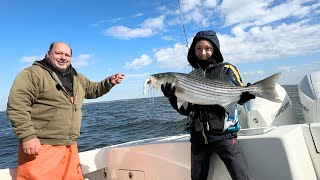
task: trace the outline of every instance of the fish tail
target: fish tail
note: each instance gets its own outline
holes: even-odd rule
[[[276,73],[268,77],[253,84],[259,86],[259,89],[256,95],[256,96],[264,98],[274,102],[281,102],[281,100],[277,98],[279,97],[279,96],[275,88],[275,87],[277,83],[276,83],[279,77],[280,77],[280,73]]]

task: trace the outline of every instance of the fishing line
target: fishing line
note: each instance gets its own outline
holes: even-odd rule
[[[182,26],[185,38],[186,44],[186,45],[189,51],[189,47],[187,39],[185,27],[184,22],[182,15],[181,7],[180,4],[180,0],[176,0],[178,1],[179,12],[180,18],[181,23],[182,21]]]
[[[148,89],[151,91],[150,103],[151,103],[153,107],[155,104],[155,98],[156,90],[157,89],[153,88]]]
[[[157,89],[152,87],[147,88],[147,79],[144,84],[144,94],[149,93],[152,95],[149,98],[149,103],[152,104],[153,108],[155,105],[155,100]],[[180,4],[180,0],[177,0],[178,3],[179,13],[180,20],[182,24],[182,27],[185,39],[186,45],[186,46],[189,52],[189,50],[188,39],[186,34],[186,30],[182,14],[182,12]],[[171,134],[167,134],[167,136],[173,135],[177,135],[186,134],[180,131],[182,130],[178,128],[174,128],[170,133]],[[145,124],[151,125],[150,126],[150,127],[154,126],[153,121],[152,123],[152,118],[150,119],[145,119],[148,120]],[[179,126],[177,127],[181,127],[181,124],[185,124],[186,122],[186,120],[184,119],[180,121],[179,122]],[[155,118],[154,120],[156,120]]]
[[[158,108],[160,108],[155,106],[156,98],[159,91],[160,90],[152,86],[146,86],[144,89],[144,94],[151,94],[148,98],[151,105],[149,108],[148,112],[149,113],[144,116],[144,126],[150,128],[157,127],[157,131],[156,134],[161,132],[161,128],[170,129],[170,132],[168,129],[168,133],[164,135],[163,134],[160,136],[170,136],[174,135],[175,136],[183,134],[187,134],[187,132],[185,132],[185,127],[187,122],[186,118],[179,120],[171,117],[170,115],[168,118],[162,117],[159,119],[160,118],[154,115],[154,113],[158,110],[153,111],[153,108],[150,107]],[[161,108],[160,111],[164,111]],[[162,103],[158,102],[156,102],[160,104]],[[165,113],[167,113],[168,109]],[[164,118],[166,119],[161,119]]]
[[[179,12],[180,20],[182,24],[183,31],[186,43],[186,46],[189,52],[189,49],[190,51],[187,38],[185,26],[182,14],[182,12],[180,4],[180,0],[177,0],[178,4]],[[192,70],[194,69],[189,63],[188,66],[190,66]]]

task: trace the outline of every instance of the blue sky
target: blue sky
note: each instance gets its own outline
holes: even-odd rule
[[[8,96],[11,86],[17,74],[24,68],[32,64],[34,60],[42,59],[47,51],[50,44],[55,41],[63,41],[69,44],[73,49],[72,63],[76,70],[94,81],[99,81],[114,73],[120,72],[126,75],[125,80],[101,98],[84,102],[105,101],[123,99],[150,97],[150,94],[143,95],[143,84],[150,74],[169,71],[184,72],[189,72],[191,69],[186,60],[187,51],[193,37],[197,31],[211,29],[216,31],[220,40],[221,50],[225,60],[235,65],[240,71],[244,82],[254,82],[277,72],[282,72],[278,84],[298,84],[304,75],[320,69],[320,4],[319,0],[229,0],[180,0],[180,11],[177,0],[138,0],[108,1],[92,0],[88,1],[80,0],[31,0],[27,1],[9,0],[2,0],[0,8],[0,49],[1,53],[0,90],[0,110],[5,110]],[[186,36],[183,29],[182,20],[185,28]]]

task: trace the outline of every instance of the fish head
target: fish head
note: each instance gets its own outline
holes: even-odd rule
[[[162,73],[152,74],[148,80],[147,78],[146,84],[150,85],[158,89],[162,88],[161,87],[161,84],[171,83],[173,86],[175,83],[175,77],[174,73],[166,72],[168,73]]]

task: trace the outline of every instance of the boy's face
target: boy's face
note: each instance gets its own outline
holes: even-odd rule
[[[212,43],[210,41],[206,40],[200,40],[196,43],[195,48],[195,53],[198,58],[201,59],[207,60],[213,53],[214,51],[214,47]]]

